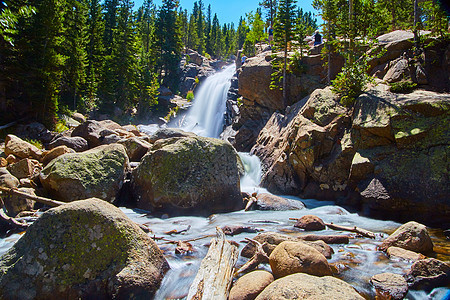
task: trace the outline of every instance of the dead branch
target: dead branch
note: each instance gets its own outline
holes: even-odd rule
[[[67,203],[59,201],[58,201],[42,197],[32,195],[16,190],[18,189],[10,188],[0,187],[0,191],[4,192],[32,200],[52,207],[56,207]]]
[[[252,239],[246,238],[246,240],[254,244],[256,247],[255,253],[250,260],[245,263],[241,268],[234,273],[234,277],[238,276],[241,273],[247,272],[247,271],[255,269],[259,264],[263,263],[267,263],[269,262],[269,258],[266,253],[263,249],[263,244],[262,244],[257,241]]]
[[[4,220],[6,222],[16,228],[21,230],[25,230],[27,229],[29,225],[26,223],[19,222],[19,221],[14,218],[10,217],[5,213],[4,208],[1,208],[0,211],[0,219]]]
[[[245,211],[248,211],[251,207],[253,204],[257,202],[257,199],[254,197],[250,197],[248,200],[247,205],[246,203]]]
[[[166,232],[164,232],[164,234],[169,235],[176,234],[180,234],[188,231],[189,229],[190,231],[191,225],[187,225],[189,226],[185,229],[177,231],[179,230],[173,230]]]
[[[332,223],[325,223],[325,225],[331,229],[336,230],[347,231],[356,233],[362,236],[367,237],[373,239],[376,237],[374,233],[370,231],[361,228],[355,227],[357,226],[352,227],[348,227],[344,226],[336,225],[331,222]]]

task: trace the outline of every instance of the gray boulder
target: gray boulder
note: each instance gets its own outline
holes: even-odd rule
[[[96,197],[110,202],[114,201],[124,181],[126,174],[129,170],[129,161],[124,147],[119,144],[111,144],[97,147],[87,151],[79,153],[71,153],[62,155],[49,162],[40,174],[40,181],[52,198],[67,202],[92,197]]]
[[[151,299],[169,266],[156,244],[133,222],[120,210],[106,202],[96,198],[74,202],[49,210],[37,220],[11,249],[0,258],[0,294],[4,299]]]
[[[138,198],[138,207],[144,209],[153,209],[157,208],[168,209],[172,212],[176,210],[191,211],[197,213],[209,213],[215,211],[230,211],[243,208],[243,204],[240,189],[238,163],[238,155],[232,146],[227,142],[218,139],[199,137],[177,138],[167,139],[156,142],[152,149],[145,155],[140,164],[132,173],[134,189]]]
[[[82,137],[78,136],[66,137],[68,136],[61,136],[56,139],[50,143],[49,142],[48,148],[51,149],[61,146],[66,146],[76,151],[77,152],[82,152],[88,150],[89,148],[87,140]]]

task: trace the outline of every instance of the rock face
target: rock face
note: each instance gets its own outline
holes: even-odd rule
[[[258,56],[248,59],[239,74],[239,93],[243,98],[243,104],[240,108],[240,119],[238,123],[239,130],[236,135],[234,145],[238,151],[248,151],[252,147],[256,140],[257,134],[249,136],[249,132],[254,130],[259,131],[264,125],[270,117],[273,112],[285,109],[287,105],[291,105],[297,102],[317,88],[324,86],[320,83],[323,69],[320,55],[310,58],[305,57],[303,63],[308,66],[305,73],[298,76],[288,74],[287,79],[288,93],[289,103],[283,103],[283,97],[281,89],[270,89],[271,75],[274,71],[271,62],[273,59],[266,51]],[[320,69],[317,70],[316,66]]]
[[[228,300],[253,300],[270,284],[274,281],[273,275],[269,272],[261,270],[257,270],[249,273],[241,277],[234,283],[229,295]]]
[[[450,190],[448,183],[448,172],[445,167],[450,133],[447,125],[450,119],[450,95],[418,90],[409,94],[392,94],[387,85],[379,84],[357,98],[353,112],[340,105],[337,98],[329,89],[317,90],[308,97],[292,106],[287,114],[274,113],[260,133],[252,152],[261,159],[263,167],[262,185],[272,192],[279,194],[291,194],[305,198],[314,198],[324,200],[338,200],[338,204],[362,206],[365,213],[371,216],[404,220],[412,219],[437,225],[447,222],[450,206],[447,200]]]
[[[294,242],[286,241],[279,244],[271,253],[269,259],[269,263],[273,273],[276,278],[282,277],[296,273],[305,273],[317,276],[323,276],[332,275],[330,267],[325,257],[317,250],[301,242]]]
[[[426,228],[426,226],[413,221],[412,221],[405,224],[400,227],[386,239],[383,242],[379,248],[383,251],[386,251],[389,247],[394,246],[409,250],[416,252],[424,253],[428,253],[433,251],[433,244]]]
[[[51,161],[42,171],[40,175],[40,181],[44,187],[54,199],[56,199],[67,202],[92,197],[96,197],[110,202],[114,201],[129,169],[129,161],[127,155],[123,146],[119,144],[111,144],[97,147],[87,151],[79,153],[71,153],[62,155]]]
[[[404,299],[408,291],[408,285],[406,281],[403,276],[397,274],[387,273],[378,274],[373,276],[370,281],[375,288],[377,293],[377,297],[380,299],[388,299],[399,300]]]
[[[169,266],[156,244],[134,223],[117,208],[98,198],[73,202],[47,211],[35,222],[12,248],[0,258],[0,294],[6,299],[89,299],[151,299]]]
[[[202,213],[209,213],[215,211],[229,211],[244,208],[240,191],[237,154],[229,143],[217,139],[198,137],[185,137],[183,138],[172,138],[158,141],[142,160],[140,165],[133,172],[133,185],[138,199],[137,206],[144,209],[161,209],[173,212],[180,210],[185,212]]]
[[[278,279],[268,286],[256,299],[259,300],[280,300],[303,299],[326,300],[332,299],[339,300],[361,300],[365,299],[355,291],[352,286],[341,280],[330,276],[320,277],[312,276],[307,274],[297,273]]]

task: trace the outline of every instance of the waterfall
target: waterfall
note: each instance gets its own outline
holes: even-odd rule
[[[224,115],[226,111],[226,104],[227,94],[231,84],[231,79],[235,73],[236,68],[234,64],[228,66],[222,71],[208,77],[200,87],[198,92],[195,96],[194,103],[192,107],[189,111],[182,126],[182,130],[193,132],[201,136],[218,138],[222,131],[224,120]]]
[[[255,155],[250,155],[249,153],[239,152],[239,156],[244,166],[245,174],[241,178],[240,183],[241,191],[246,192],[251,194],[255,192],[260,193],[269,193],[265,188],[258,187],[261,181],[262,171],[260,159]]]

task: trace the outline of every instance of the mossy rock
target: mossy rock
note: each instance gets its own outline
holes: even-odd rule
[[[122,185],[129,168],[129,160],[127,156],[125,148],[119,144],[112,144],[97,147],[93,149],[80,153],[71,153],[62,155],[51,161],[42,171],[40,175],[40,181],[52,198],[66,202],[94,197],[96,197],[110,202],[114,201]]]
[[[169,266],[155,242],[151,239],[119,209],[101,199],[92,199],[77,201],[48,210],[34,223],[12,248],[0,258],[0,299],[148,299],[152,298]]]
[[[166,139],[156,142],[154,146],[142,160],[140,165],[133,172],[133,180],[134,190],[138,199],[138,207],[145,209],[160,209],[172,211],[181,210],[185,212],[190,211],[194,213],[208,213],[222,211],[230,211],[242,208],[242,197],[240,192],[239,173],[238,163],[239,159],[235,150],[229,143],[218,139],[199,137],[183,137]]]

